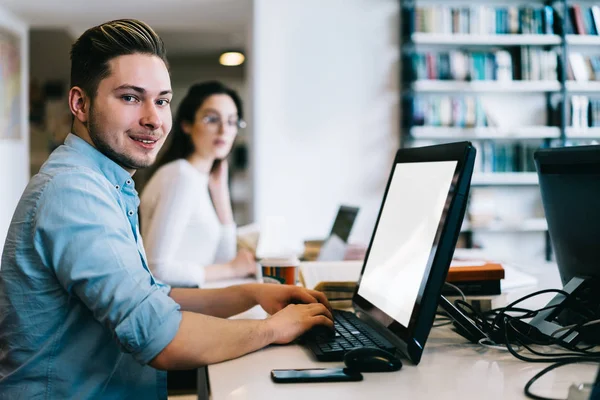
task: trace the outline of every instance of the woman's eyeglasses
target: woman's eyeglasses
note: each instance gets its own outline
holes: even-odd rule
[[[226,126],[229,128],[244,129],[247,125],[245,121],[241,119],[231,119],[226,121],[224,125],[223,125],[223,121],[220,116],[208,115],[202,118],[202,123],[209,127],[213,129],[217,129],[221,126]]]

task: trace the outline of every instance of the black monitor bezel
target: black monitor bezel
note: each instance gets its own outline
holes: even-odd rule
[[[413,363],[418,364],[426,341],[432,326],[441,292],[462,224],[475,157],[475,149],[470,142],[459,142],[425,147],[401,149],[397,152],[384,194],[376,222],[363,264],[358,284],[353,297],[353,303],[356,308],[386,328],[403,344],[401,349]],[[360,285],[373,243],[387,197],[391,181],[398,163],[437,162],[440,161],[457,161],[446,201],[449,205],[443,213],[438,225],[425,274],[428,279],[423,279],[408,327],[404,326],[364,298],[358,294]]]

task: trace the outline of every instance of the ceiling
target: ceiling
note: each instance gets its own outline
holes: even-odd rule
[[[246,35],[252,10],[251,0],[99,0],[0,0],[0,5],[18,16],[33,28],[54,28],[65,29],[75,38],[90,27],[109,20],[121,18],[136,18],[148,23],[162,36],[170,55],[183,55],[207,53],[228,49],[244,49],[246,45]]]

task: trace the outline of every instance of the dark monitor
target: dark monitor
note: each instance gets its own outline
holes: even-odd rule
[[[544,149],[537,151],[534,156],[539,179],[542,201],[548,225],[548,229],[563,287],[574,277],[600,277],[600,246],[598,242],[600,235],[600,146],[579,146]]]
[[[335,220],[330,233],[330,236],[335,234],[339,238],[344,242],[347,242],[351,232],[357,215],[360,208],[343,205],[341,205],[336,216]]]
[[[451,261],[464,216],[475,157],[475,149],[468,141],[426,147],[403,149],[398,151],[394,161],[372,237],[366,255],[353,302],[358,317],[377,327],[378,331],[386,332],[390,341],[415,364],[419,362],[429,333],[433,323],[441,292]]]
[[[600,247],[597,242],[600,235],[600,146],[579,146],[544,149],[534,152],[534,158],[538,174],[542,201],[548,225],[548,229],[563,287],[562,289],[568,296],[559,293],[529,322],[542,333],[553,337],[559,329],[566,332],[561,338],[564,342],[575,343],[582,341],[599,344],[600,330],[593,325],[580,330],[565,330],[564,327],[577,325],[593,319],[589,315],[600,315]],[[579,311],[586,308],[585,316]]]
[[[596,400],[600,399],[600,368],[598,369],[599,370],[592,388],[592,392],[590,398],[588,399],[592,400]]]

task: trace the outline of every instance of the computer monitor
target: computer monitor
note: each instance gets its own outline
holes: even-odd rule
[[[600,247],[597,242],[600,235],[600,146],[588,146],[564,147],[538,150],[534,155],[538,175],[543,206],[548,224],[548,228],[563,286],[576,276],[585,277],[600,276]]]
[[[358,285],[353,297],[353,303],[357,316],[385,333],[390,341],[415,364],[419,362],[427,338],[431,328],[464,216],[476,151],[468,141],[418,148],[402,149],[397,152],[371,240],[366,255]]]
[[[341,205],[338,210],[338,212],[335,219],[329,236],[335,235],[339,238],[344,242],[347,242],[351,232],[357,215],[359,211],[359,208],[345,205]]]
[[[599,367],[598,372],[595,381],[593,385],[591,395],[589,398],[591,400],[595,400],[600,399],[600,369]]]
[[[600,208],[598,204],[600,197],[600,146],[588,146],[566,147],[538,150],[533,154],[538,174],[542,201],[548,225],[548,229],[564,291],[571,294],[568,299],[572,303],[576,302],[580,306],[586,302],[591,307],[590,312],[600,313],[600,284],[600,247],[597,242],[600,235]],[[559,294],[547,305],[553,307],[539,314],[530,322],[543,333],[551,335],[564,325],[569,325],[580,321],[573,312],[567,311],[570,307],[564,295]],[[580,340],[578,332],[573,332],[563,339],[568,343]]]

